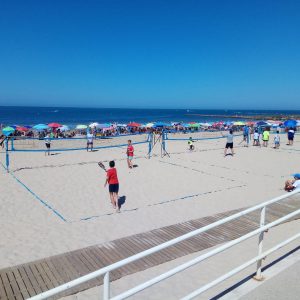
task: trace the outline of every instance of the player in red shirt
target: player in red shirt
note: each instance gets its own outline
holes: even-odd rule
[[[127,154],[127,160],[128,166],[129,168],[133,168],[132,160],[134,155],[134,147],[132,145],[132,141],[130,140],[128,140]]]
[[[118,213],[119,211],[118,199],[119,183],[117,173],[117,171],[115,167],[115,163],[114,161],[110,161],[109,164],[110,168],[107,172],[107,176],[104,186],[105,188],[108,183],[109,187],[109,191],[110,199],[114,209],[117,209]]]

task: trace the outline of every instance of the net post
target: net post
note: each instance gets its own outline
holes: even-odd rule
[[[14,137],[11,137],[11,151],[14,151],[15,150],[14,145]]]
[[[7,136],[5,141],[6,155],[6,169],[8,173],[9,171],[9,155],[8,146],[9,148],[8,143],[8,138]]]

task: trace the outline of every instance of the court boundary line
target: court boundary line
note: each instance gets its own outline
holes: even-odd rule
[[[13,177],[11,178],[15,179],[17,183],[18,183],[24,188],[41,203],[48,209],[51,211],[64,222],[68,222],[68,220],[60,213],[54,208],[50,205],[44,200],[41,198],[32,190],[24,183],[18,178],[14,175],[14,172],[10,171],[9,174]],[[2,162],[1,163],[2,167],[6,170],[6,169]]]

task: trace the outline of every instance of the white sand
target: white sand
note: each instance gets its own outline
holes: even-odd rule
[[[0,218],[1,233],[0,246],[0,268],[7,267],[96,244],[160,227],[233,209],[255,204],[284,193],[282,187],[285,179],[289,178],[291,173],[300,171],[299,166],[300,144],[297,139],[293,147],[285,146],[285,136],[282,136],[282,145],[280,151],[271,148],[243,147],[236,148],[236,156],[223,158],[224,139],[195,142],[196,151],[190,153],[187,149],[187,141],[167,141],[167,147],[170,157],[161,158],[159,144],[155,149],[156,155],[150,159],[145,158],[148,148],[148,144],[136,145],[134,164],[139,165],[132,170],[128,170],[125,158],[125,148],[104,149],[91,153],[84,151],[61,152],[57,155],[46,156],[41,152],[31,153],[17,152],[11,153],[11,169],[14,173],[8,174],[0,165],[0,203],[1,207]],[[115,158],[120,182],[120,196],[126,196],[126,201],[120,214],[114,213],[109,201],[108,190],[103,188],[105,173],[97,165],[97,161],[107,161]],[[41,199],[65,218],[66,222],[41,202]],[[35,193],[36,197],[16,180],[13,175]],[[0,159],[4,164],[5,154],[0,152]],[[141,141],[141,137],[135,137],[132,141]],[[239,137],[235,139],[236,146],[241,138]],[[127,142],[124,137],[119,143]]]

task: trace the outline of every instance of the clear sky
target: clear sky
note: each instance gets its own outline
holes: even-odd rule
[[[300,109],[300,1],[296,0],[252,0],[248,1],[184,0],[180,1],[148,0],[95,0],[73,1],[59,0],[0,0],[0,105],[80,106],[93,107],[197,108],[284,109]]]

